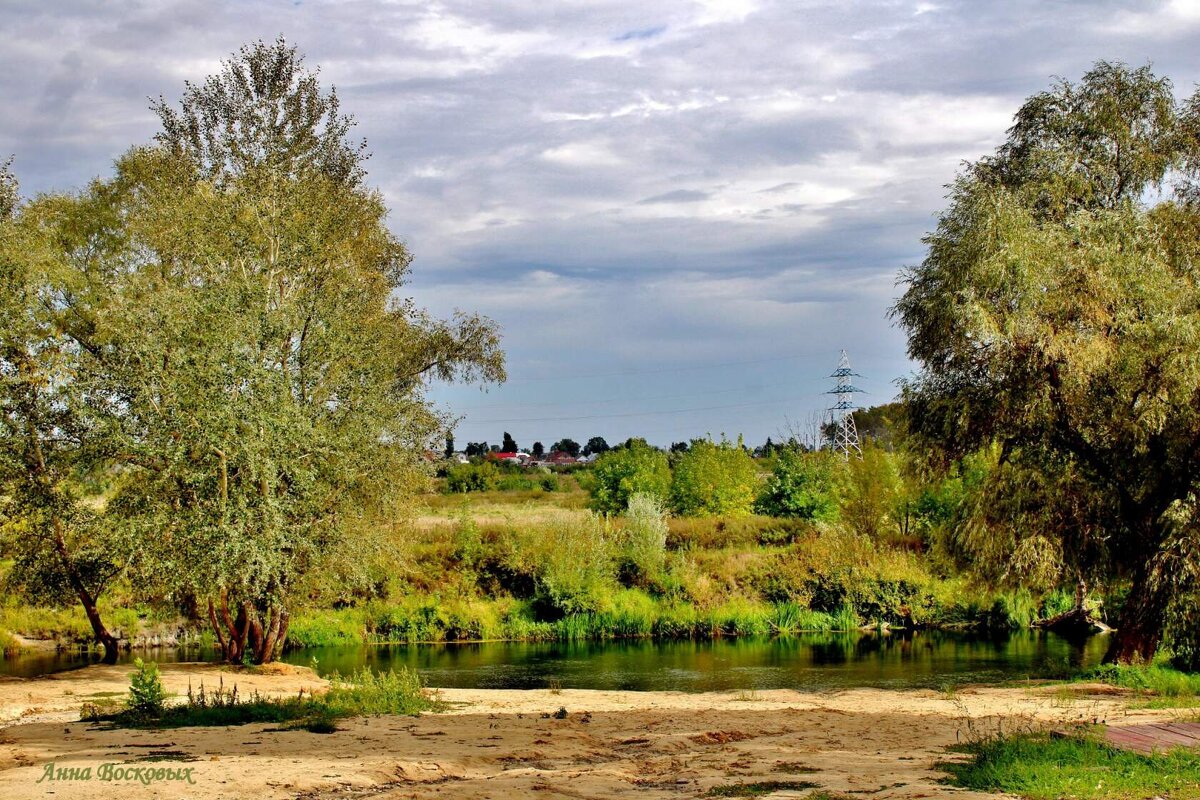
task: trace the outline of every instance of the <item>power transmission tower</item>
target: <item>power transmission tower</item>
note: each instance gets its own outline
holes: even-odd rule
[[[852,382],[853,377],[863,377],[852,371],[846,350],[841,350],[838,368],[829,377],[836,379],[836,387],[825,393],[835,395],[837,401],[830,409],[830,448],[842,454],[843,458],[849,460],[851,453],[862,459],[861,447],[853,415],[858,406],[854,402],[854,394],[865,391],[854,386]]]

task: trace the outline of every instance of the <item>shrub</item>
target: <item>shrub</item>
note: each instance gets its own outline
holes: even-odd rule
[[[450,468],[447,472],[446,481],[446,490],[451,493],[462,493],[488,491],[496,489],[500,481],[500,471],[496,465],[489,461],[478,464],[460,464]]]
[[[366,633],[363,610],[356,608],[317,610],[297,613],[289,624],[288,635],[288,646],[311,647],[361,644],[366,639]]]
[[[660,500],[652,495],[637,492],[630,499],[622,530],[619,572],[624,583],[645,588],[663,589],[668,528],[665,511]]]
[[[898,505],[901,501],[901,487],[899,473],[893,456],[879,448],[870,446],[864,449],[861,459],[851,459],[843,473],[844,481],[839,493],[841,497],[840,517],[851,530],[874,540],[879,540],[892,530]]]
[[[1200,596],[1193,592],[1177,597],[1173,603],[1168,617],[1167,632],[1167,644],[1172,655],[1172,662],[1177,669],[1193,672],[1200,672]]]
[[[792,517],[814,521],[827,521],[837,518],[838,505],[835,482],[836,472],[835,456],[827,452],[808,453],[795,448],[781,450],[776,458],[772,474],[765,484],[756,504],[757,513],[777,517]]]
[[[745,516],[751,513],[758,487],[757,471],[752,457],[739,442],[735,444],[723,438],[720,442],[705,440],[694,441],[688,451],[681,455],[676,466],[671,486],[671,503],[675,512],[684,516]]]
[[[320,701],[334,717],[391,714],[412,715],[431,708],[435,705],[425,696],[417,672],[403,668],[376,673],[366,668],[344,679],[335,675],[331,680],[329,689]]]
[[[157,663],[145,662],[139,657],[134,663],[135,669],[130,675],[131,683],[127,708],[135,715],[151,718],[160,716],[164,710],[167,695],[160,676]]]
[[[631,497],[636,494],[646,494],[664,501],[670,496],[671,474],[666,454],[639,440],[634,440],[626,447],[609,451],[598,458],[591,473],[590,486],[592,494],[591,508],[602,513],[621,513],[627,509]]]
[[[594,612],[602,609],[614,588],[611,532],[606,522],[593,514],[581,519],[564,518],[552,524],[548,545],[541,554],[537,575],[538,599],[546,612],[553,617]]]

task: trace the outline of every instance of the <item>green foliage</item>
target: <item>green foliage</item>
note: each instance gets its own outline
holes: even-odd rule
[[[563,452],[573,457],[579,457],[581,450],[581,446],[574,439],[565,438],[554,443],[551,447],[551,452]]]
[[[344,679],[337,676],[331,678],[329,690],[319,700],[334,716],[395,715],[413,715],[435,707],[425,695],[417,672],[404,668],[378,673],[365,669]]]
[[[95,182],[80,194],[40,196],[0,222],[0,370],[25,377],[0,386],[0,490],[5,518],[21,531],[9,539],[27,586],[66,587],[91,610],[104,587],[121,574],[146,595],[188,597],[213,606],[229,662],[249,659],[267,661],[279,651],[291,599],[332,585],[345,592],[368,591],[388,573],[405,508],[427,479],[424,455],[444,432],[443,422],[423,394],[427,379],[502,381],[505,371],[494,324],[467,313],[439,321],[399,297],[412,257],[388,227],[381,195],[364,185],[363,145],[346,139],[353,120],[340,113],[336,95],[325,93],[294,47],[280,40],[246,46],[205,82],[188,84],[178,109],[155,104],[163,127],[154,146],[132,149],[117,161],[114,178]],[[96,639],[108,636],[93,614]]]
[[[265,697],[255,692],[248,696],[239,695],[237,685],[227,689],[222,678],[216,690],[207,690],[202,683],[195,691],[190,685],[185,703],[168,707],[159,705],[156,710],[131,708],[113,713],[100,704],[90,703],[85,705],[81,713],[82,718],[93,721],[104,721],[123,727],[169,728],[203,726],[224,726],[257,723],[284,723],[316,733],[329,733],[336,729],[335,720],[347,717],[373,715],[414,715],[426,710],[439,710],[441,706],[426,696],[416,672],[403,668],[382,673],[374,673],[365,669],[346,678],[334,675],[325,694],[306,694],[303,689],[295,697]]]
[[[631,445],[606,452],[597,459],[592,470],[592,509],[602,513],[621,513],[628,507],[631,497],[636,494],[645,494],[665,501],[670,494],[671,474],[666,454],[640,441],[634,441]]]
[[[544,551],[536,572],[538,599],[551,614],[570,615],[597,611],[603,608],[605,596],[615,587],[613,564],[613,535],[608,523],[596,516],[590,515],[577,522],[561,521],[552,526],[549,547]]]
[[[706,439],[694,441],[687,452],[680,456],[675,468],[671,486],[671,504],[674,511],[682,516],[743,516],[751,513],[758,488],[758,475],[753,459],[741,444],[722,439],[719,443]]]
[[[157,663],[144,661],[138,657],[134,663],[135,670],[130,675],[131,682],[127,707],[130,712],[136,715],[148,718],[156,718],[164,712],[167,695],[160,676]]]
[[[797,448],[782,448],[775,458],[771,477],[765,483],[756,503],[756,513],[778,517],[792,517],[813,521],[830,521],[837,518],[838,506],[836,487],[837,463],[833,454],[826,452],[806,452]]]
[[[1081,679],[1099,681],[1141,692],[1147,692],[1162,698],[1169,698],[1181,700],[1190,700],[1200,695],[1200,674],[1192,674],[1157,664],[1147,665],[1129,665],[1107,664],[1085,673]]]
[[[1169,81],[1144,68],[1098,62],[1077,85],[1064,81],[1026,101],[998,152],[968,167],[956,182],[922,264],[906,276],[907,289],[894,310],[909,337],[909,352],[925,369],[905,390],[911,431],[952,459],[995,446],[1003,453],[971,512],[976,542],[992,538],[997,546],[975,548],[1019,572],[1040,553],[1039,570],[1061,580],[1130,580],[1131,588],[1109,656],[1120,661],[1149,660],[1158,648],[1170,599],[1195,579],[1200,559],[1194,546],[1200,457],[1193,432],[1200,426],[1200,409],[1193,401],[1200,365],[1192,356],[1200,329],[1200,289],[1193,268],[1200,250],[1200,204],[1195,203],[1200,177],[1195,132],[1200,129],[1200,95],[1177,107]]]
[[[897,511],[903,500],[903,490],[896,457],[880,448],[868,445],[863,450],[861,458],[850,458],[843,471],[840,494],[840,518],[854,533],[876,540],[901,533],[897,527]]]
[[[460,493],[490,491],[497,489],[500,483],[500,470],[492,461],[485,461],[478,464],[458,464],[448,469],[446,479],[446,491],[453,493]]]
[[[1116,749],[1090,737],[1058,737],[1045,734],[1028,734],[1012,737],[991,739],[963,748],[972,757],[966,762],[958,761],[940,764],[939,768],[949,773],[955,785],[978,791],[1005,793],[1038,800],[1057,800],[1064,797],[1081,798],[1085,800],[1125,800],[1157,796],[1194,800],[1200,796],[1196,789],[1200,784],[1200,751],[1181,749],[1151,757]]]
[[[620,530],[620,540],[618,572],[623,584],[662,590],[666,577],[666,545],[669,529],[664,508],[660,500],[652,495],[637,493],[630,498],[623,525]]]
[[[1193,672],[1200,672],[1200,599],[1200,593],[1194,592],[1182,593],[1176,597],[1170,608],[1167,623],[1167,643],[1171,653],[1173,663],[1178,669]]]

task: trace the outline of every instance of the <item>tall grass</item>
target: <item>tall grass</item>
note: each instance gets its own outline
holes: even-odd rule
[[[1121,800],[1152,797],[1195,798],[1200,781],[1200,751],[1181,749],[1151,757],[1113,748],[1099,741],[1084,737],[1053,737],[1043,734],[1029,734],[1015,737],[992,739],[963,748],[971,755],[970,761],[945,763],[938,766],[950,774],[955,785],[977,791],[998,792],[1039,800],[1055,800],[1066,797],[1088,800]]]
[[[382,715],[414,715],[426,710],[439,710],[441,705],[427,696],[417,674],[405,668],[378,673],[365,669],[348,677],[332,676],[328,690],[323,694],[300,693],[291,697],[265,697],[255,692],[247,696],[239,694],[236,684],[227,689],[222,678],[216,690],[189,687],[184,703],[167,706],[157,674],[157,664],[142,664],[139,659],[138,669],[133,674],[130,696],[125,708],[114,712],[88,702],[80,713],[85,720],[107,722],[118,727],[164,728],[237,725],[252,723],[291,723],[315,732],[329,733],[335,729],[335,720],[355,716]]]
[[[1168,700],[1157,705],[1174,705],[1180,700],[1182,705],[1189,705],[1200,696],[1200,673],[1190,673],[1181,671],[1165,665],[1156,663],[1149,665],[1123,665],[1109,664],[1098,667],[1084,674],[1080,679],[1100,681]]]

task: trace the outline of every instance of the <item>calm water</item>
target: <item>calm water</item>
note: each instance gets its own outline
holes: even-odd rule
[[[307,666],[316,657],[319,672],[348,674],[365,666],[378,670],[401,665],[417,669],[429,687],[542,688],[555,682],[564,688],[690,691],[781,688],[831,689],[861,686],[897,688],[938,688],[949,684],[982,683],[1059,674],[1068,669],[1098,665],[1106,646],[1102,636],[1078,643],[1044,632],[1020,632],[1001,637],[941,632],[920,632],[912,634],[806,635],[794,637],[725,639],[713,641],[627,641],[560,643],[493,643],[312,648],[290,651],[283,660]],[[31,676],[89,664],[85,656],[26,656],[0,661],[0,674]],[[198,651],[159,650],[142,655],[162,662],[199,659]],[[132,660],[135,654],[123,654],[123,660]]]

